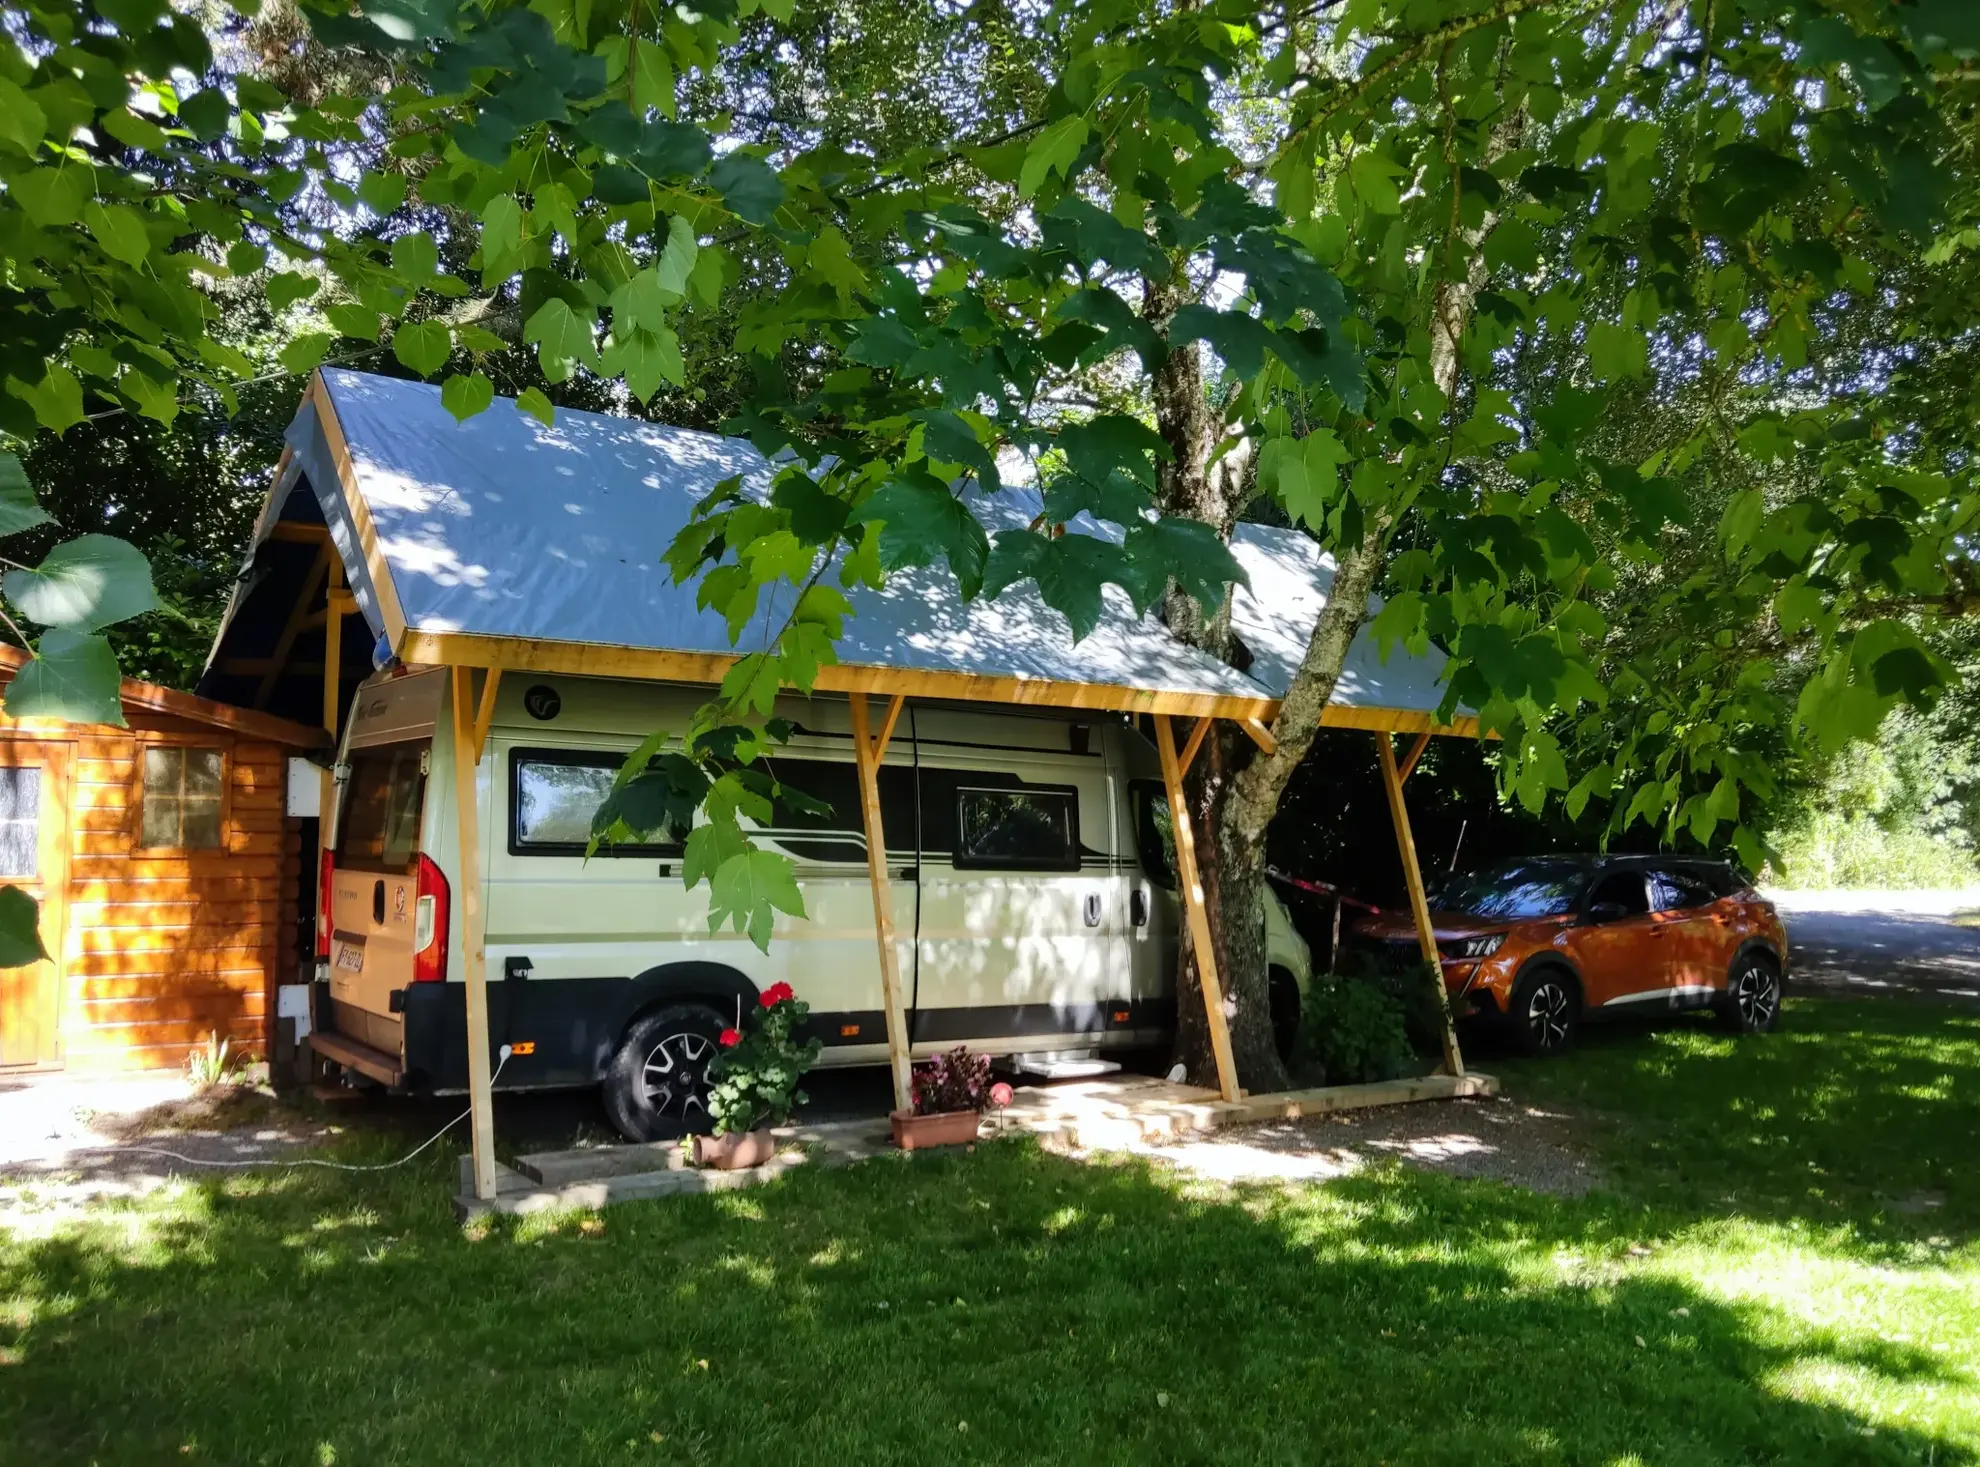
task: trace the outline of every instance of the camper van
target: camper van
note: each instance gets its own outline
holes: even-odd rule
[[[807,917],[779,919],[767,953],[733,930],[710,931],[707,891],[683,886],[679,845],[656,843],[586,850],[593,818],[625,757],[653,729],[684,724],[706,689],[513,672],[503,676],[477,774],[491,1043],[509,1048],[497,1089],[600,1086],[612,1123],[631,1140],[661,1139],[707,1129],[705,1072],[720,1033],[772,983],[787,981],[808,1004],[825,1066],[886,1064],[886,1027],[849,710],[843,698],[789,699],[779,710],[796,732],[769,764],[777,781],[831,807],[828,815],[781,806],[757,837],[794,861]],[[879,775],[899,970],[914,1056],[963,1045],[1039,1073],[1168,1044],[1173,1030],[1178,922],[1164,793],[1154,749],[1121,717],[911,703],[903,712]],[[465,1090],[468,1072],[449,678],[444,669],[393,668],[361,685],[339,751],[321,893],[312,1041],[318,1056],[356,1081],[407,1091]],[[1274,1010],[1288,1034],[1310,971],[1308,950],[1274,901],[1267,907]]]

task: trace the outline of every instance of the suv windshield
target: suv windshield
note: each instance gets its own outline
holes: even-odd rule
[[[1566,914],[1573,910],[1587,879],[1587,871],[1579,865],[1556,861],[1515,861],[1478,872],[1456,875],[1448,880],[1437,895],[1436,906],[1443,910],[1494,919],[1519,920]]]

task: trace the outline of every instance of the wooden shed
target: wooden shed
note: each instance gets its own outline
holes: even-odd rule
[[[42,939],[53,960],[0,973],[0,1072],[18,1069],[134,1069],[176,1066],[217,1032],[239,1052],[270,1053],[276,986],[295,981],[314,860],[304,869],[305,821],[286,812],[285,791],[290,756],[328,746],[322,730],[126,678],[121,695],[128,728],[0,717],[0,883],[25,886],[42,904]],[[0,684],[11,678],[27,658],[17,648],[0,647]]]

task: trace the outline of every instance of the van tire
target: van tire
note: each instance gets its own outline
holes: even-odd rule
[[[720,1013],[703,1003],[683,1002],[657,1008],[634,1018],[602,1081],[603,1104],[615,1128],[631,1142],[667,1141],[691,1134],[707,1134],[713,1125],[707,1110],[708,1084],[704,1067],[719,1052],[717,1041],[726,1024]]]

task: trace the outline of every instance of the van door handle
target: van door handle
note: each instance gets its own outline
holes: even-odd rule
[[[380,879],[375,882],[373,894],[372,913],[374,922],[382,925],[385,919],[386,902],[384,881]]]
[[[1130,923],[1135,927],[1146,927],[1149,917],[1149,909],[1147,893],[1142,888],[1136,888],[1130,894]]]
[[[1102,912],[1102,898],[1098,892],[1088,892],[1084,900],[1084,914],[1085,924],[1090,927],[1096,927],[1100,924]]]

